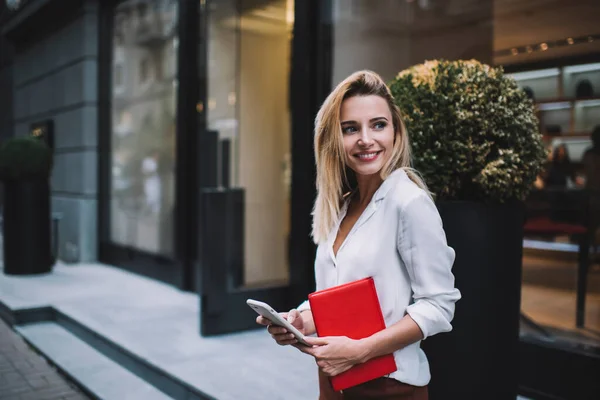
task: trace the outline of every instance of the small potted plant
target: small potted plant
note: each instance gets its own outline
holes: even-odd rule
[[[457,303],[452,333],[428,339],[422,344],[430,359],[433,378],[430,389],[433,397],[448,398],[470,398],[475,393],[489,393],[490,388],[511,398],[516,398],[518,378],[518,346],[524,212],[523,203],[544,163],[546,155],[532,101],[501,68],[494,68],[474,60],[456,61],[434,60],[403,70],[390,84],[391,91],[404,114],[404,120],[411,140],[414,167],[421,173],[437,202],[449,245],[456,250],[456,258],[453,270],[462,299]],[[455,368],[456,359],[463,360],[460,368]],[[469,380],[469,385],[456,384]]]
[[[52,265],[50,219],[50,194],[49,181],[53,162],[52,151],[43,140],[30,136],[9,138],[0,147],[0,179],[4,185],[3,227],[4,273],[11,275],[20,275],[37,274],[50,272]]]

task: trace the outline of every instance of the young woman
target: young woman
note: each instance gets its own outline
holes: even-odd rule
[[[420,348],[420,340],[438,333],[450,331],[456,301],[460,299],[460,293],[454,286],[454,279],[451,269],[455,256],[454,250],[447,245],[440,217],[424,183],[410,167],[410,148],[407,133],[390,91],[378,75],[369,71],[360,71],[353,74],[338,85],[325,101],[317,116],[314,141],[317,167],[317,197],[313,214],[313,237],[318,246],[315,263],[317,291],[367,277],[373,277],[387,328],[363,340],[353,340],[346,337],[307,337],[312,347],[299,346],[289,332],[261,317],[256,319],[259,324],[268,325],[268,330],[279,345],[293,345],[316,359],[320,375],[320,399],[427,399],[427,385],[430,379],[429,367],[425,354]],[[356,364],[390,353],[394,354],[397,371],[390,375],[346,390],[341,393],[334,392],[327,377],[342,373]],[[305,301],[301,306],[283,315],[305,335],[314,335],[315,329],[309,304]]]

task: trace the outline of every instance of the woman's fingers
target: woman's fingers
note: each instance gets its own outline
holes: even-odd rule
[[[260,315],[256,318],[256,321],[258,324],[267,326],[271,324],[271,321],[267,319]]]
[[[280,333],[271,333],[271,336],[275,339],[279,341],[290,340],[294,338],[294,335],[287,332],[282,332]]]
[[[297,341],[294,336],[295,335],[287,333],[283,333],[281,334],[273,334],[271,335],[276,342],[281,345],[292,344],[296,343]]]
[[[286,334],[288,333],[287,329],[279,326],[273,325],[269,325],[267,329],[268,332],[272,335],[277,335]]]
[[[274,340],[280,345],[296,345],[298,342],[294,335],[285,328],[274,324],[268,319],[262,316],[259,316],[256,318],[256,322],[261,325],[267,326],[267,330]],[[287,319],[288,313],[282,313],[282,317]],[[296,310],[297,315],[294,317],[300,317]]]
[[[297,343],[297,340],[294,338],[292,339],[276,340],[278,344],[283,346],[286,345],[293,345]]]
[[[296,320],[301,317],[299,312],[297,309],[293,309],[288,313],[287,313],[286,317],[285,317],[288,322],[293,325]]]

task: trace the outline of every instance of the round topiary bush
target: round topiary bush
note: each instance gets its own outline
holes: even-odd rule
[[[546,153],[539,130],[533,103],[511,78],[506,76],[501,68],[494,68],[476,61],[442,61],[425,62],[402,71],[390,84],[390,88],[403,114],[413,150],[413,165],[423,176],[430,189],[437,199],[503,202],[511,200],[525,200],[546,158]]]
[[[21,136],[8,139],[0,146],[0,180],[5,181],[19,181],[44,180],[50,177],[53,162],[52,151],[46,143],[39,139],[31,136]]]

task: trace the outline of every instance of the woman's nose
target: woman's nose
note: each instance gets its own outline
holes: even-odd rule
[[[373,144],[373,139],[368,129],[363,129],[359,138],[359,144],[365,146],[369,146]]]

